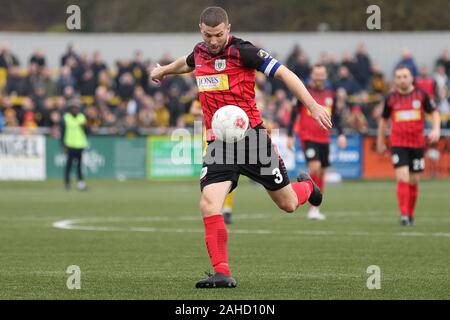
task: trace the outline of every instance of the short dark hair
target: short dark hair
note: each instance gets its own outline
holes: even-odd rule
[[[313,68],[322,68],[322,67],[326,68],[326,66],[322,63],[315,63],[313,66]]]
[[[394,71],[394,75],[398,70],[406,69],[409,70],[410,74],[413,75],[413,73],[411,69],[408,65],[404,64],[401,64],[397,66]]]
[[[228,26],[228,17],[227,13],[223,8],[219,7],[206,7],[208,8],[204,9],[200,16],[200,24],[204,23],[206,25],[210,27],[215,27],[220,24],[223,23]]]
[[[81,103],[80,98],[75,96],[76,97],[70,98],[67,102],[67,108],[72,109],[70,108],[78,107],[76,108],[81,108]]]

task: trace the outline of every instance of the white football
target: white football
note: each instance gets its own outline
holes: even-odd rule
[[[224,141],[228,143],[233,143],[243,139],[246,133],[249,126],[249,120],[247,115],[243,109],[237,106],[233,105],[227,105],[218,109],[214,114],[212,120],[212,128],[213,132],[217,139]]]

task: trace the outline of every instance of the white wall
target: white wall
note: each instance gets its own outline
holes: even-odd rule
[[[379,63],[383,71],[389,76],[398,59],[403,46],[407,46],[413,54],[418,65],[426,64],[430,67],[434,65],[434,61],[444,48],[450,48],[450,31],[448,32],[396,32],[392,33],[378,32],[334,32],[318,33],[314,32],[302,33],[236,33],[235,35],[255,43],[261,44],[264,48],[273,54],[277,54],[280,60],[284,60],[295,44],[298,42],[314,63],[322,51],[332,51],[336,53],[339,59],[345,50],[354,51],[358,43],[364,42],[374,62]],[[75,43],[80,51],[86,51],[91,53],[96,50],[100,51],[110,66],[116,59],[130,57],[136,49],[142,50],[146,58],[159,59],[164,53],[169,53],[174,57],[190,53],[194,45],[201,40],[199,33],[160,33],[136,34],[98,33],[94,34],[72,33],[32,33],[0,32],[0,43],[8,42],[13,50],[19,57],[22,65],[27,62],[33,50],[40,48],[44,50],[48,58],[48,64],[52,67],[58,67],[61,56],[70,41]]]

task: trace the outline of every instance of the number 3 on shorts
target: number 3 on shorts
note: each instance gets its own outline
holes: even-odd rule
[[[283,177],[281,173],[279,168],[275,168],[274,170],[273,168],[272,174],[276,176],[275,177],[274,182],[278,184],[279,184],[283,181]]]

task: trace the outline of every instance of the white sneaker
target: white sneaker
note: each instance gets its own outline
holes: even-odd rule
[[[77,189],[81,191],[82,191],[86,190],[87,186],[86,188],[86,183],[83,181],[78,181],[77,185]]]
[[[311,207],[308,212],[308,216],[307,214],[308,219],[315,220],[325,220],[326,218],[326,216],[320,212],[319,207]]]

